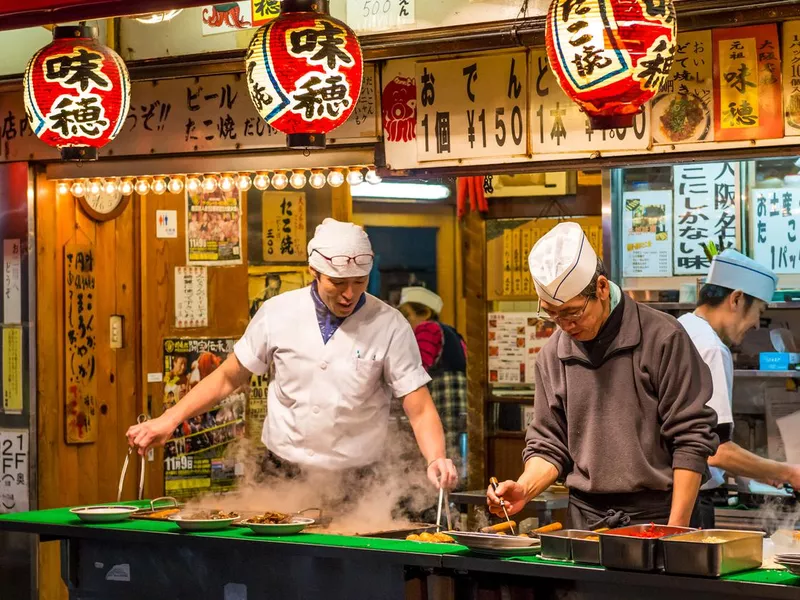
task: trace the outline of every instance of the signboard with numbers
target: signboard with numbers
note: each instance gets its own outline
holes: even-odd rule
[[[770,268],[778,274],[800,273],[800,245],[798,225],[800,218],[800,188],[774,188],[772,189],[753,189],[751,197],[751,211],[753,227],[752,238],[754,250],[754,260]]]
[[[429,161],[483,157],[499,158],[525,155],[528,151],[527,96],[527,58],[525,52],[461,59],[416,63],[417,101],[417,119],[416,132],[418,161]]]
[[[415,0],[347,0],[347,24],[356,32],[361,33],[382,31],[415,24]]]
[[[29,510],[29,453],[28,432],[24,430],[7,430],[0,430],[0,514],[20,512],[25,512]]]
[[[784,136],[800,136],[800,21],[784,22],[782,27],[783,41],[782,53],[783,63],[783,96],[785,116]]]
[[[623,195],[623,277],[672,277],[672,243],[671,239],[673,198],[672,190],[649,190],[645,191],[627,191]]]
[[[720,252],[724,249],[736,246],[739,225],[738,208],[740,199],[739,188],[739,162],[719,162],[700,164],[674,166],[673,171],[674,199],[674,275],[701,275],[708,272],[710,262],[701,245],[713,240]]]
[[[532,153],[565,153],[587,151],[646,150],[650,144],[650,126],[649,109],[646,105],[644,109],[635,119],[633,127],[608,130],[593,130],[589,123],[589,119],[569,97],[563,92],[550,68],[545,49],[537,49],[530,52],[531,94],[530,118],[532,134]]]

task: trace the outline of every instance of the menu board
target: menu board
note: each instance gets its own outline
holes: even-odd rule
[[[672,190],[655,190],[651,191],[628,191],[623,194],[623,277],[668,277],[672,275],[672,216],[673,194]]]
[[[797,223],[800,218],[800,188],[776,188],[772,189],[753,189],[751,196],[751,211],[753,227],[752,236],[754,251],[754,260],[769,267],[778,274],[796,273],[800,272],[800,244]]]
[[[739,177],[739,162],[719,162],[713,163],[678,165],[673,168],[674,202],[673,234],[674,238],[674,275],[701,275],[707,273],[711,263],[703,249],[703,244],[713,240],[719,251],[736,245],[738,229]]]
[[[489,383],[502,385],[527,384],[534,384],[536,356],[555,330],[555,324],[538,320],[534,313],[490,313],[488,319]]]

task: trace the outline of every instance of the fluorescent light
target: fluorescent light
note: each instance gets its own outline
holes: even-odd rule
[[[398,182],[384,182],[375,184],[363,183],[351,186],[351,195],[355,198],[376,198],[420,200],[426,200],[430,201],[443,200],[450,196],[450,190],[447,186],[439,184],[406,183]]]

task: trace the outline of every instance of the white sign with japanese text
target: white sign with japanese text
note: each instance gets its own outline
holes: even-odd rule
[[[419,162],[484,157],[500,158],[527,155],[528,149],[527,96],[527,56],[523,51],[515,53],[463,59],[420,62],[416,64],[417,108],[418,115],[416,127],[417,155]]]
[[[798,241],[798,220],[800,220],[800,188],[776,188],[772,189],[752,189],[750,213],[752,217],[753,227],[752,237],[754,250],[754,260],[770,268],[778,274],[800,273],[800,241]]]
[[[29,457],[28,432],[23,430],[0,430],[0,514],[23,512],[30,510],[29,495]]]
[[[650,114],[649,105],[645,106],[640,114],[636,116],[633,127],[608,130],[593,130],[586,115],[565,93],[558,84],[549,64],[545,49],[537,49],[530,52],[531,94],[530,120],[532,133],[532,149],[534,153],[550,154],[589,151],[605,152],[627,150],[647,150],[650,144]]]
[[[355,32],[360,33],[383,31],[414,24],[415,20],[415,0],[347,0],[347,23]]]
[[[623,195],[623,277],[672,277],[672,243],[671,239],[673,198],[672,190],[649,190],[645,191],[626,191]]]
[[[175,328],[196,328],[208,326],[208,283],[207,268],[203,266],[197,267],[175,267]]]
[[[4,239],[3,258],[4,265],[3,274],[3,299],[4,317],[3,322],[7,324],[21,324],[21,260],[20,247],[21,241],[17,239]]]
[[[738,206],[740,201],[739,186],[739,162],[719,162],[711,163],[673,166],[674,206],[674,275],[701,275],[707,273],[711,263],[703,249],[703,244],[714,242],[720,252],[724,249],[736,246],[739,232]]]

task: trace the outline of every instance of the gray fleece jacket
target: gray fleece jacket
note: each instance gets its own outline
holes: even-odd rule
[[[541,457],[555,466],[568,487],[587,493],[626,493],[646,490],[669,491],[672,487],[674,467],[706,474],[708,457],[715,453],[719,442],[713,430],[716,426],[716,413],[706,405],[713,392],[710,373],[685,331],[673,317],[639,304],[623,295],[623,312],[618,334],[609,345],[599,366],[593,368],[584,346],[559,329],[537,356],[534,418],[528,430],[523,458]]]

